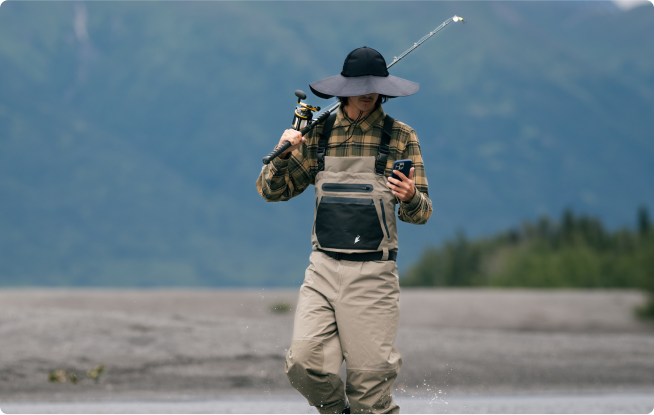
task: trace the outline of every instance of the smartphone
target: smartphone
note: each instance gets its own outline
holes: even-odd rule
[[[402,160],[398,160],[394,162],[393,169],[402,172],[408,179],[410,172],[410,170],[412,166],[412,160],[408,159],[404,159]],[[393,173],[392,172],[391,177],[401,181],[401,179]]]

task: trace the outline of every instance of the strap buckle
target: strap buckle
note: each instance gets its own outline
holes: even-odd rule
[[[381,148],[380,151],[377,156],[377,159],[375,169],[376,174],[380,175],[384,175],[384,174],[386,167],[388,157],[388,153],[384,154],[386,153],[381,152]]]
[[[318,170],[321,171],[324,169],[324,164],[325,148],[321,148],[319,147],[317,151],[317,158]]]
[[[378,150],[377,161],[375,167],[375,171],[377,175],[383,176],[385,173],[388,155],[390,152],[390,143],[392,136],[392,128],[395,121],[392,117],[386,115],[384,122],[383,131]]]

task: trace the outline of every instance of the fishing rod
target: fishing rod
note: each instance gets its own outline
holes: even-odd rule
[[[313,119],[313,112],[320,111],[320,107],[316,107],[300,102],[306,98],[306,94],[300,90],[296,90],[295,94],[298,98],[297,106],[295,112],[293,120],[293,129],[298,130],[303,136],[328,117],[340,106],[340,102],[337,102],[319,114],[317,118]],[[423,43],[452,22],[456,22],[460,21],[465,24],[465,21],[460,17],[455,15],[442,23],[442,24],[415,43],[408,49],[398,56],[394,57],[393,61],[387,66],[387,70],[397,63],[418,47]],[[263,163],[266,165],[292,145],[289,140],[274,150],[267,156],[263,158]]]

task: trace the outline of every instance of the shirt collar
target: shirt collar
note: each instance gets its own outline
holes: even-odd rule
[[[361,129],[364,134],[371,128],[376,125],[382,125],[385,115],[381,105],[371,113],[363,120],[357,123]],[[345,115],[341,107],[339,106],[336,119],[334,123],[334,127],[342,126],[345,127],[350,126],[354,121]]]

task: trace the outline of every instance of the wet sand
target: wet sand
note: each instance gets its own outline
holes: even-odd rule
[[[270,309],[284,300],[293,310],[298,290],[29,290],[0,290],[0,402],[35,404],[39,402],[145,401],[241,399],[245,401],[288,398],[297,400],[299,396],[289,385],[283,371],[283,359],[292,335],[293,311],[276,315]],[[460,397],[554,393],[559,394],[619,394],[654,395],[654,326],[635,320],[632,309],[645,300],[642,294],[634,291],[518,290],[406,290],[401,293],[401,326],[396,343],[403,356],[403,367],[396,383],[396,397],[446,395],[452,399]],[[48,382],[48,372],[58,369],[76,372],[81,380],[79,384]],[[85,377],[87,370],[104,363],[106,370],[97,383]]]

